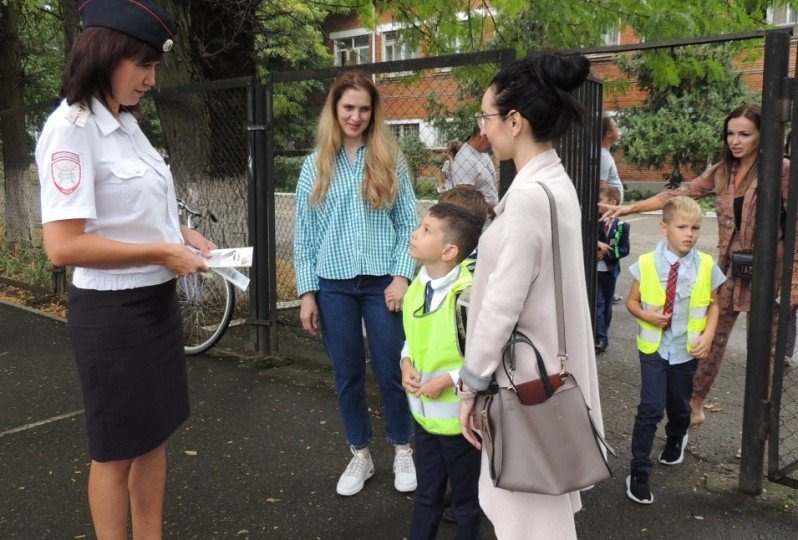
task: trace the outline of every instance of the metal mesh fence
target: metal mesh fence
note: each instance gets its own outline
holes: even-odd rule
[[[192,209],[205,212],[206,216],[192,223],[198,231],[221,247],[239,247],[249,245],[248,216],[248,189],[246,125],[247,88],[245,80],[233,80],[214,83],[193,85],[161,91],[142,103],[139,123],[152,144],[164,153],[172,171],[177,195]],[[236,319],[245,319],[247,315],[248,293],[236,289]],[[241,272],[248,275],[250,269],[240,268]]]
[[[381,97],[386,123],[398,141],[409,168],[417,200],[417,207],[420,216],[438,199],[439,193],[453,186],[466,183],[476,185],[490,203],[498,203],[499,169],[489,152],[490,147],[485,138],[469,139],[477,126],[476,119],[484,86],[473,84],[473,80],[488,80],[499,68],[498,64],[479,63],[460,68],[451,68],[444,64],[435,68],[396,72],[378,72],[371,75]],[[273,84],[275,111],[275,157],[274,161],[276,232],[276,276],[279,307],[297,306],[293,258],[294,214],[294,194],[301,167],[306,156],[313,151],[316,125],[323,108],[327,91],[337,73],[327,71],[301,80]],[[370,69],[391,69],[385,65],[375,64]]]
[[[789,478],[798,486],[798,367],[789,368],[785,365],[782,382],[778,429],[778,469],[784,472],[784,476]]]

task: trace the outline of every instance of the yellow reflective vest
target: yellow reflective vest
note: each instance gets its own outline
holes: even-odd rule
[[[690,353],[695,346],[692,345],[706,328],[708,308],[711,302],[713,258],[706,253],[698,252],[700,259],[698,274],[690,298],[689,314],[687,328],[687,349]],[[642,308],[647,309],[654,307],[661,309],[665,303],[666,292],[662,285],[657,271],[653,251],[640,256],[639,260],[640,280],[639,286]],[[645,354],[652,354],[659,350],[663,329],[637,318],[638,326],[637,343],[639,350]]]
[[[439,375],[448,375],[450,371],[461,368],[464,362],[464,357],[459,345],[457,325],[456,304],[458,294],[472,284],[472,275],[464,265],[460,265],[458,277],[443,302],[435,310],[424,314],[424,295],[425,287],[417,276],[410,285],[403,301],[403,325],[412,360],[421,377],[422,384]],[[452,388],[447,388],[437,399],[419,398],[410,393],[407,394],[411,412],[416,421],[429,433],[444,435],[460,435],[459,414],[459,399]]]

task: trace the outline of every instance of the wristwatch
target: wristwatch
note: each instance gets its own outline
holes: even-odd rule
[[[477,396],[478,391],[465,383],[461,377],[455,387],[455,392],[458,397],[462,400],[468,400],[473,399]]]

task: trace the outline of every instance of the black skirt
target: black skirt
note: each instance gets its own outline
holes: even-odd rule
[[[175,280],[158,285],[118,291],[101,291],[71,287],[68,308],[68,325],[82,387],[91,459],[100,462],[129,459],[142,455],[158,447],[188,418],[189,410],[187,379],[179,304],[175,291]]]

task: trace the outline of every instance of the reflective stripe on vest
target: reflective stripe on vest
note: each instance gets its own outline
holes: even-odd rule
[[[463,364],[463,356],[459,345],[456,320],[456,298],[459,292],[472,284],[472,274],[461,264],[458,277],[447,296],[436,309],[428,313],[424,313],[424,286],[418,278],[413,280],[403,300],[403,323],[411,358],[424,383],[437,376],[449,376],[449,372],[460,368]],[[459,399],[452,388],[448,388],[436,399],[420,398],[408,393],[408,400],[413,417],[427,432],[445,435],[460,434],[459,415]]]
[[[690,353],[694,347],[694,343],[706,327],[708,307],[711,301],[712,286],[711,279],[714,262],[711,256],[702,252],[698,252],[700,259],[698,273],[690,298],[689,315],[687,326],[687,349]],[[645,309],[653,307],[660,308],[664,307],[666,292],[662,285],[657,271],[653,251],[639,256],[641,306]],[[654,354],[659,348],[662,335],[662,329],[637,318],[638,326],[637,342],[639,350],[645,354]]]

